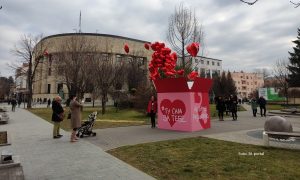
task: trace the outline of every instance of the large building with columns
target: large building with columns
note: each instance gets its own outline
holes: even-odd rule
[[[50,98],[50,100],[62,92],[67,98],[68,92],[65,80],[61,75],[57,73],[53,67],[53,65],[57,59],[56,57],[61,53],[62,53],[66,50],[62,46],[62,44],[69,41],[75,37],[84,37],[87,42],[94,45],[94,52],[97,52],[100,56],[104,56],[114,61],[119,59],[125,56],[128,58],[133,58],[141,62],[146,74],[147,72],[147,64],[151,57],[151,51],[145,49],[144,44],[149,42],[141,40],[134,39],[120,36],[104,34],[90,33],[68,33],[64,34],[58,34],[50,36],[44,38],[37,44],[37,48],[43,44],[47,51],[47,56],[43,57],[43,61],[39,63],[36,71],[35,78],[33,86],[33,101],[37,102],[37,99],[41,99],[44,101]],[[124,44],[128,44],[130,50],[128,54],[124,51]]]

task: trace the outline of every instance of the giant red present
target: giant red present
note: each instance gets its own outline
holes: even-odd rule
[[[188,82],[188,78],[181,77],[183,78],[173,78],[157,79],[153,81],[157,92],[158,112],[158,128],[163,129],[183,131],[196,131],[204,129],[210,128],[210,118],[209,97],[208,93],[210,88],[212,84],[212,80],[204,78],[196,78],[192,81]]]

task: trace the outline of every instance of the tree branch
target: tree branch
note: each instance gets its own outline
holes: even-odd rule
[[[240,0],[240,1],[249,5],[251,5],[255,4],[258,0],[256,0],[253,2],[249,2],[242,0]]]
[[[300,6],[300,2],[296,3],[295,3],[292,1],[289,2],[296,6],[293,7],[296,8]]]

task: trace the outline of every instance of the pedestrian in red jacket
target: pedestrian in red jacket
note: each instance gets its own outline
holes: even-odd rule
[[[157,102],[155,97],[153,96],[151,96],[151,98],[149,102],[148,101],[147,113],[150,115],[151,119],[151,128],[155,128],[156,127],[155,118],[157,111]]]

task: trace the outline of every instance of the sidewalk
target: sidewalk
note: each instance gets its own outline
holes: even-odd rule
[[[0,152],[3,150],[7,150],[12,151],[14,155],[18,155],[25,175],[25,179],[29,180],[33,180],[37,179],[41,180],[45,179],[70,180],[79,179],[77,180],[96,179],[126,179],[130,180],[153,179],[153,178],[129,165],[121,161],[105,152],[99,147],[92,144],[87,141],[81,139],[79,142],[73,143],[69,142],[70,133],[63,131],[60,133],[64,135],[61,139],[52,139],[52,125],[27,111],[21,108],[16,108],[16,112],[10,112],[10,108],[8,106],[10,120],[7,125],[0,125],[0,131],[8,131],[12,145],[8,146],[0,147]]]

